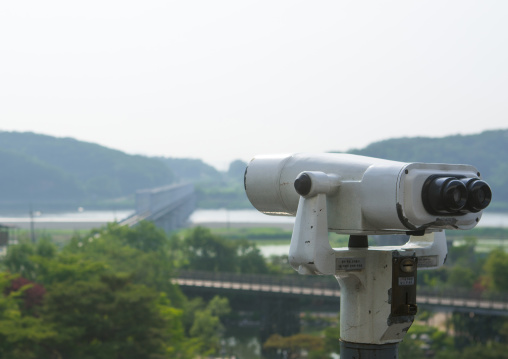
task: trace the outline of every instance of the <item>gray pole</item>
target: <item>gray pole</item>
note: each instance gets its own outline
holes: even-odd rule
[[[346,342],[340,340],[340,358],[343,359],[398,359],[398,343],[378,345]]]
[[[30,204],[30,220],[31,238],[31,242],[34,243],[36,242],[35,236],[34,225],[34,217],[32,207]]]

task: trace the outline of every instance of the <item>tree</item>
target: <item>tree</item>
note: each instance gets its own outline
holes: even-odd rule
[[[130,274],[133,283],[142,284],[155,289],[160,292],[164,292],[175,306],[181,307],[185,300],[184,296],[177,286],[173,285],[169,279],[175,274],[173,253],[175,249],[171,248],[170,240],[165,233],[149,222],[141,222],[139,226],[131,228],[113,223],[96,232],[92,231],[87,236],[75,236],[63,250],[64,253],[77,254],[91,261],[107,263],[110,271]]]
[[[267,264],[260,251],[254,244],[246,240],[240,240],[235,243],[237,247],[238,265],[238,271],[241,273],[252,273],[265,274],[269,272]]]
[[[231,240],[215,235],[208,229],[201,227],[196,227],[186,235],[183,241],[183,252],[187,262],[183,267],[187,269],[217,272],[256,273],[268,273],[268,267],[258,248],[254,244],[244,240]]]
[[[484,266],[484,270],[486,274],[486,282],[487,288],[496,291],[508,291],[508,254],[501,249],[494,249],[489,255],[486,261]]]
[[[143,285],[133,284],[128,275],[104,274],[98,278],[78,281],[64,281],[51,285],[42,316],[58,330],[59,336],[49,343],[50,347],[62,357],[71,358],[161,358],[187,357],[190,350],[185,345],[186,341],[181,320],[181,311],[172,307],[166,297]]]
[[[288,337],[283,337],[278,334],[274,334],[268,338],[266,342],[263,345],[263,349],[270,351],[280,351],[285,352],[287,358],[292,359],[296,359],[301,357],[301,351],[314,352],[319,352],[323,350],[324,346],[324,341],[321,337],[313,335],[299,333]]]
[[[32,314],[39,311],[31,310],[36,306],[40,306],[40,300],[44,294],[40,291],[34,289],[33,283],[19,277],[6,273],[0,273],[0,357],[8,359],[23,358],[42,358],[41,355],[49,354],[45,345],[48,340],[53,340],[58,334],[56,330],[42,318]],[[27,294],[30,290],[32,294]]]
[[[45,288],[41,285],[33,282],[22,277],[13,278],[9,286],[4,289],[4,294],[8,296],[12,293],[17,293],[16,296],[23,300],[23,306],[20,308],[25,311],[29,312],[33,315],[37,313],[37,307],[40,307],[42,305],[44,296],[46,292]]]
[[[493,342],[485,345],[479,344],[465,348],[460,358],[467,359],[475,359],[479,358],[486,359],[506,359],[508,350],[508,345],[504,344],[498,343]]]
[[[49,240],[43,240],[35,245],[28,242],[9,247],[4,266],[19,274],[15,275],[4,273],[0,275],[0,288],[5,295],[0,298],[0,358],[38,358],[43,359],[66,358],[194,358],[198,355],[216,351],[222,330],[220,317],[229,312],[229,302],[222,298],[214,298],[208,303],[200,301],[193,312],[188,313],[187,299],[170,280],[174,270],[169,239],[151,224],[145,223],[137,228],[128,228],[113,224],[84,236],[75,236],[59,253]],[[20,277],[20,272],[31,276],[27,279]]]
[[[219,340],[224,329],[220,321],[220,317],[229,313],[230,309],[228,299],[215,296],[208,304],[206,308],[198,309],[197,307],[193,313],[194,314],[193,323],[188,333],[193,337],[199,339],[202,344],[200,350],[204,355],[212,354],[218,351],[219,347]],[[198,300],[196,304],[201,303]]]
[[[19,274],[23,277],[29,279],[35,279],[36,273],[36,269],[34,264],[30,258],[35,252],[34,246],[30,242],[26,241],[23,241],[17,245],[9,246],[7,253],[3,261],[3,265],[9,272]]]
[[[236,249],[232,241],[227,241],[222,238],[212,234],[210,230],[202,227],[195,227],[185,239],[185,247],[184,252],[189,263],[185,267],[189,269],[217,272],[235,272],[237,267],[236,259],[237,261]]]
[[[478,279],[479,276],[477,272],[474,272],[471,268],[460,265],[455,265],[450,269],[447,284],[453,288],[457,288],[472,289],[474,284]]]

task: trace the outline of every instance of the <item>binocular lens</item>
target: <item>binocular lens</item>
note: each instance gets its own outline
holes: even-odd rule
[[[426,182],[423,188],[422,195],[423,204],[429,213],[437,215],[456,214],[460,212],[478,212],[486,208],[490,203],[492,196],[491,190],[487,183],[477,178],[463,178],[459,179],[454,177],[439,177],[431,176]]]
[[[432,203],[433,203],[436,211],[443,211],[447,213],[451,213],[459,211],[466,205],[467,199],[467,188],[462,182],[454,178],[439,178],[432,182],[430,194],[434,196]]]
[[[468,197],[467,209],[471,212],[478,212],[486,208],[490,204],[492,197],[492,193],[490,188],[487,183],[479,179],[471,178],[469,179],[464,179],[463,182],[465,182],[469,194]]]

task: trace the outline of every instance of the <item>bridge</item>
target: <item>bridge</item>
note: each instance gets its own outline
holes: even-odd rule
[[[222,273],[191,271],[183,271],[172,281],[186,290],[192,288],[201,292],[213,291],[217,294],[235,291],[241,291],[258,295],[270,295],[285,298],[320,299],[322,303],[332,304],[326,307],[336,306],[339,310],[340,290],[337,280],[332,276],[307,276],[287,275],[283,276],[248,274]],[[463,311],[484,314],[508,316],[508,293],[493,295],[484,298],[481,294],[457,290],[439,290],[425,287],[417,289],[417,302],[418,306],[433,308],[442,311]]]
[[[196,201],[194,187],[192,184],[177,184],[157,188],[140,190],[136,191],[136,200],[135,213],[120,222],[121,225],[134,226],[143,220],[151,221],[157,226],[168,232],[184,227],[187,220],[195,209]]]
[[[216,295],[224,296],[232,299],[233,311],[254,311],[259,313],[261,319],[259,325],[259,335],[262,343],[272,334],[277,333],[284,336],[294,335],[300,331],[300,313],[305,312],[340,313],[340,290],[337,280],[332,276],[268,275],[225,273],[221,273],[193,271],[180,271],[172,282],[178,285],[185,294],[190,297],[198,296],[209,299]],[[417,303],[420,308],[427,308],[440,312],[460,312],[473,313],[481,315],[508,316],[508,294],[504,294],[485,298],[478,294],[458,291],[440,291],[429,288],[418,288]]]

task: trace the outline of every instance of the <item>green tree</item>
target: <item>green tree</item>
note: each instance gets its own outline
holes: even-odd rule
[[[47,258],[54,258],[57,253],[57,249],[56,245],[52,242],[51,238],[48,237],[44,237],[39,239],[36,245],[35,250],[35,254],[42,257]]]
[[[237,267],[237,255],[234,243],[212,234],[210,230],[202,227],[197,227],[185,237],[185,247],[184,252],[188,262],[186,268],[190,269],[217,272],[235,272]]]
[[[476,359],[480,358],[485,359],[506,359],[508,351],[508,345],[500,343],[493,342],[486,344],[478,344],[465,348],[462,353],[461,358],[466,359]]]
[[[184,296],[177,286],[173,285],[169,279],[174,276],[173,251],[168,237],[151,223],[142,221],[139,226],[133,228],[123,227],[115,223],[111,224],[97,232],[93,231],[85,236],[75,236],[63,250],[64,253],[77,254],[91,261],[100,261],[107,264],[111,272],[130,273],[133,283],[144,284],[161,292],[165,292],[175,306],[181,307],[185,300]]]
[[[178,321],[178,312],[173,311],[166,301],[161,303],[157,292],[139,284],[133,284],[128,276],[105,274],[96,279],[85,281],[65,281],[53,284],[50,288],[43,315],[61,334],[52,344],[54,351],[60,353],[61,357],[76,358],[131,358],[168,357],[168,349],[172,349],[171,329],[176,330],[176,338],[183,339],[183,326],[168,322],[172,320]]]
[[[189,334],[193,337],[199,339],[200,343],[201,343],[200,352],[205,355],[216,353],[219,349],[220,345],[219,342],[223,332],[224,328],[220,321],[220,317],[229,313],[230,309],[228,299],[215,296],[208,304],[205,308],[194,308],[192,326],[190,327]],[[199,304],[200,300],[194,303]]]
[[[478,273],[474,271],[469,267],[465,267],[461,265],[454,265],[449,271],[449,275],[448,279],[447,284],[453,288],[457,288],[472,289],[474,284],[478,280],[479,276]]]
[[[279,351],[285,352],[287,358],[292,359],[300,358],[303,351],[310,352],[315,352],[321,354],[324,348],[324,341],[322,337],[308,334],[299,333],[288,337],[283,337],[278,334],[274,334],[267,339],[263,346],[264,349],[270,352]]]
[[[236,253],[238,257],[237,264],[238,262],[238,271],[241,273],[252,273],[265,274],[269,272],[269,270],[266,261],[262,255],[260,250],[252,243],[246,240],[240,240],[235,242],[237,249]]]
[[[340,327],[341,326],[338,325],[329,327],[324,330],[324,352],[329,356],[334,353],[339,354],[340,352]],[[337,323],[340,323],[340,316],[337,316]]]
[[[496,291],[508,291],[508,254],[501,249],[494,249],[489,255],[486,261],[484,266],[484,270],[486,274],[486,282],[487,288]]]
[[[196,227],[184,236],[183,245],[183,253],[188,262],[183,267],[187,269],[217,272],[258,273],[269,273],[268,267],[258,248],[252,243],[245,240],[232,240],[213,234],[209,229],[201,227]]]
[[[12,245],[8,247],[7,253],[2,263],[4,268],[10,272],[19,274],[23,277],[29,279],[35,279],[36,273],[36,268],[30,257],[35,254],[35,248],[29,241],[23,241],[16,245]]]
[[[16,276],[6,273],[0,273],[0,357],[7,359],[28,358],[41,358],[41,354],[50,354],[46,348],[46,344],[49,340],[53,340],[58,336],[58,332],[40,316],[35,316],[31,312],[26,310],[26,300],[22,299],[33,286],[30,284],[26,284],[15,290],[12,290],[12,282],[20,278]]]

